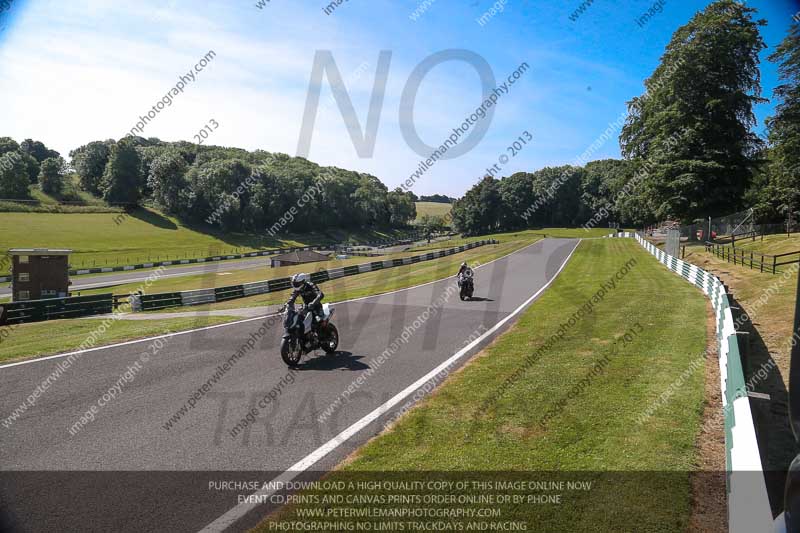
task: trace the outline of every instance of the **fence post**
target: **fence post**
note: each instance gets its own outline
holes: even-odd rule
[[[777,257],[775,256],[773,256],[773,260],[772,273],[775,274],[776,272],[776,267]]]

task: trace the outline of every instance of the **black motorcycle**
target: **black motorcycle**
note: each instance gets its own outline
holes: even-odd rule
[[[460,289],[460,298],[462,301],[467,300],[472,298],[474,290],[473,272],[471,270],[467,270],[458,276],[458,285]]]
[[[320,348],[328,354],[335,353],[339,342],[338,329],[330,320],[334,311],[333,307],[326,303],[322,305],[322,318],[315,318],[314,313],[302,306],[298,311],[292,306],[285,306],[281,310],[284,314],[284,333],[281,344],[281,356],[284,362],[290,367],[296,367],[300,362],[302,356]]]

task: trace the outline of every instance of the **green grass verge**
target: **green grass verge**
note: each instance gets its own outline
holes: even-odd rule
[[[503,520],[527,521],[529,531],[686,531],[690,512],[690,473],[695,463],[695,438],[698,433],[703,405],[703,371],[692,372],[672,398],[655,410],[644,425],[636,421],[706,350],[706,302],[702,293],[668,271],[631,239],[584,241],[557,280],[530,309],[524,312],[514,327],[383,434],[366,445],[339,470],[327,476],[332,481],[358,473],[374,472],[467,471],[548,472],[579,473],[578,479],[597,480],[595,487],[586,493],[567,493],[564,505],[501,505]],[[632,257],[638,262],[589,314],[541,353],[541,357],[519,374],[527,358],[538,351],[569,317]],[[540,424],[543,415],[570,392],[605,357],[608,365],[544,425]],[[299,520],[299,507],[288,507],[275,519]],[[600,472],[623,472],[618,483],[604,482]],[[501,395],[496,395],[511,376],[517,376]],[[633,329],[638,332],[629,343],[622,336]],[[271,531],[269,522],[263,522],[257,531]]]
[[[0,362],[4,363],[16,360],[28,359],[76,350],[87,338],[103,324],[104,319],[69,319],[0,327],[4,332],[0,338]],[[116,320],[107,325],[103,334],[99,335],[96,346],[100,346],[199,327],[234,321],[235,317],[212,317],[195,318],[182,318],[154,321],[136,321]]]

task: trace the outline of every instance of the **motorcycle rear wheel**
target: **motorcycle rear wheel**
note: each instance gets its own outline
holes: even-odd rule
[[[288,338],[284,338],[281,343],[281,356],[285,364],[293,368],[298,366],[302,357],[302,347],[300,343],[294,339]]]
[[[339,338],[338,330],[334,324],[328,324],[323,336],[320,340],[321,347],[325,352],[327,354],[334,354],[338,348]]]

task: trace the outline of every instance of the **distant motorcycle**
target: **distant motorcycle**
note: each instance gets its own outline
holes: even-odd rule
[[[468,269],[462,273],[458,277],[458,285],[460,289],[460,299],[463,301],[472,298],[474,290],[473,271],[470,269]]]
[[[335,353],[339,342],[338,328],[330,321],[334,311],[333,307],[325,302],[322,306],[322,318],[316,318],[312,312],[303,306],[298,311],[293,306],[284,306],[281,310],[284,314],[284,332],[281,344],[281,356],[284,362],[290,367],[296,367],[300,362],[302,356],[320,348],[328,354]]]

